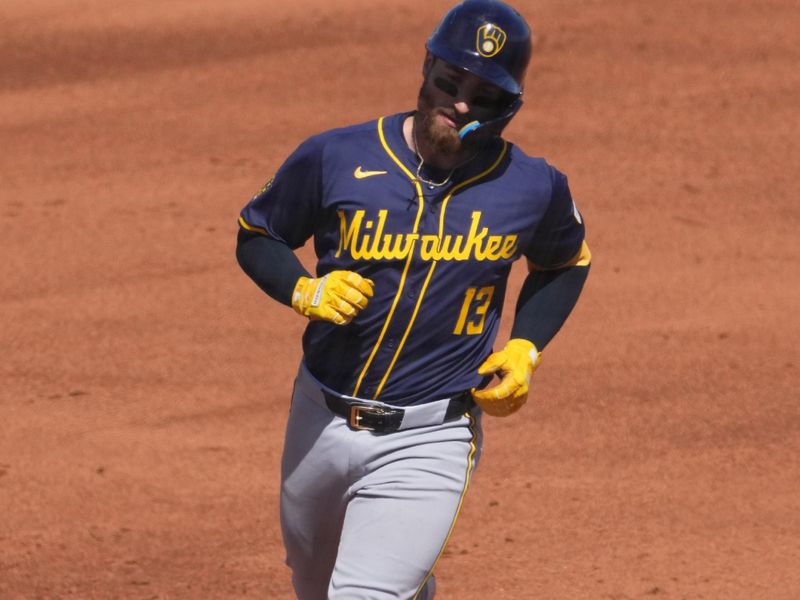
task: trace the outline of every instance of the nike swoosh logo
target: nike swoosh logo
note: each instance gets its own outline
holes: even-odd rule
[[[387,174],[387,171],[376,171],[378,170],[370,171],[364,171],[360,165],[354,170],[354,177],[357,179],[362,179],[367,178],[373,176]]]

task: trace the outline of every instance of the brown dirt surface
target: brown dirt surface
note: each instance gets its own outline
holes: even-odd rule
[[[451,2],[400,3],[368,0],[106,2],[99,0],[3,0],[0,23],[0,599],[176,599],[291,598],[277,518],[278,466],[292,380],[299,357],[303,321],[262,294],[240,271],[233,257],[238,211],[302,139],[314,132],[414,107],[425,38]],[[485,421],[485,453],[453,537],[437,570],[441,599],[800,599],[800,411],[798,407],[798,198],[800,65],[800,14],[795,0],[569,0],[519,0],[537,35],[524,108],[508,130],[508,138],[566,171],[587,223],[594,268],[579,306],[543,359],[528,406],[511,419]],[[520,286],[522,270],[516,265],[508,303]]]

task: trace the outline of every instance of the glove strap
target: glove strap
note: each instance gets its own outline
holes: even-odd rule
[[[316,288],[312,297],[311,302],[311,307],[317,307],[321,304],[323,293],[324,288],[328,278],[327,274],[321,278],[317,280],[311,280],[316,282]]]

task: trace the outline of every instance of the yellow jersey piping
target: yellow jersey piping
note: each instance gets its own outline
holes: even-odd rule
[[[241,227],[249,231],[257,233],[268,236],[270,234],[263,228],[262,228],[248,224],[240,215],[238,220]]]
[[[529,272],[538,271],[551,271],[576,266],[588,266],[591,264],[592,254],[585,240],[584,239],[577,254],[567,262],[553,267],[544,268],[528,260],[528,268]]]
[[[376,342],[357,380],[352,396],[357,397],[362,382],[385,336],[403,290],[413,257],[416,239],[411,244],[409,253],[397,291],[388,315]],[[381,144],[389,156],[415,185],[418,201],[418,210],[414,224],[413,233],[417,233],[423,211],[424,201],[423,193],[420,184],[409,170],[392,151],[387,142],[383,130],[384,117],[379,117],[377,128]],[[373,396],[377,398],[377,393]]]
[[[375,393],[374,399],[376,399],[382,390],[399,356],[401,350],[405,344],[417,315],[423,298],[432,275],[437,263],[434,259],[422,287],[420,291],[419,297],[415,306],[408,325],[391,361]]]

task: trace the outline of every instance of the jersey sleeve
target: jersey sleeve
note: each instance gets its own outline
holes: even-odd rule
[[[311,138],[299,146],[287,159],[274,176],[248,203],[241,211],[239,220],[240,226],[246,229],[284,242],[293,249],[301,247],[312,235],[316,212],[320,210],[322,191],[322,145],[317,138]]]
[[[543,270],[554,269],[571,264],[576,258],[581,256],[584,243],[585,228],[583,218],[573,200],[568,184],[567,177],[556,169],[551,167],[552,186],[550,202],[533,238],[524,251],[533,268]]]

